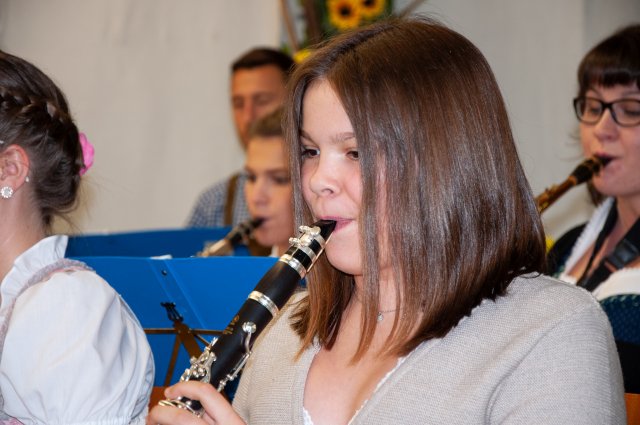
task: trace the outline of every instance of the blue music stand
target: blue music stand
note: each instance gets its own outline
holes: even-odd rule
[[[224,330],[260,279],[278,259],[270,257],[221,257],[156,259],[141,257],[120,257],[94,256],[96,257],[74,257],[84,262],[110,283],[132,309],[146,332],[154,357],[156,367],[155,386],[164,386],[177,382],[184,369],[188,368],[190,355],[185,344],[176,344],[177,338],[184,335],[177,335],[180,327],[203,332]],[[175,369],[171,370],[174,347],[178,351],[175,360]],[[204,346],[203,341],[199,339],[200,351]],[[164,332],[155,332],[151,330],[164,330]],[[179,317],[178,326],[174,326]]]
[[[66,257],[111,256],[126,256],[143,257],[170,256],[174,258],[193,257],[210,243],[220,240],[230,231],[231,227],[212,227],[208,228],[193,228],[165,229],[130,232],[78,235],[70,236],[66,253]],[[238,247],[235,251],[235,255],[248,255],[247,247]]]

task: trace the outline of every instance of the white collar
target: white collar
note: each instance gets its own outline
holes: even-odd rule
[[[7,274],[0,285],[0,291],[2,298],[0,307],[4,307],[4,305],[19,294],[22,288],[28,281],[34,273],[64,257],[68,239],[67,235],[56,235],[42,239],[17,257],[11,269]]]
[[[592,246],[605,223],[606,219],[615,199],[613,198],[607,198],[595,211],[576,242],[569,257],[565,263],[564,271],[571,270],[584,255],[587,250]]]
[[[577,240],[564,268],[564,272],[558,277],[562,280],[575,284],[577,279],[567,274],[567,270],[571,270],[575,265],[584,255],[587,250],[593,245],[605,222],[609,212],[613,205],[613,198],[608,198],[595,210],[590,220]],[[615,295],[622,294],[636,294],[640,293],[640,269],[636,268],[623,268],[613,272],[606,280],[596,287],[592,294],[599,300]]]

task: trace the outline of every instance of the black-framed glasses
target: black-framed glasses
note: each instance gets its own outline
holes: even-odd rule
[[[611,102],[605,102],[599,99],[591,97],[576,97],[573,102],[574,107],[577,118],[582,122],[588,124],[595,124],[599,122],[605,110],[609,110],[614,121],[619,125],[625,127],[640,125],[640,100],[636,99],[621,99]]]

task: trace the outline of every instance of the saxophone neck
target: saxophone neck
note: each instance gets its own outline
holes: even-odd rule
[[[535,198],[539,213],[541,213],[554,203],[558,199],[574,186],[587,182],[603,168],[610,160],[609,158],[594,156],[583,161],[575,168],[565,181],[557,185],[554,185],[548,188],[542,193]]]

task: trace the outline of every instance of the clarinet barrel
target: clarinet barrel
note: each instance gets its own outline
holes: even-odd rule
[[[321,220],[308,227],[300,226],[301,235],[297,238],[290,238],[291,246],[260,280],[240,309],[227,326],[221,336],[208,345],[198,359],[191,359],[191,367],[184,372],[180,380],[184,381],[195,380],[212,384],[218,391],[222,391],[227,383],[235,379],[244,366],[250,355],[254,341],[296,291],[300,282],[311,269],[323,251],[335,226],[335,221]],[[189,411],[200,418],[205,413],[199,401],[183,398],[159,401],[160,405],[178,407]]]

